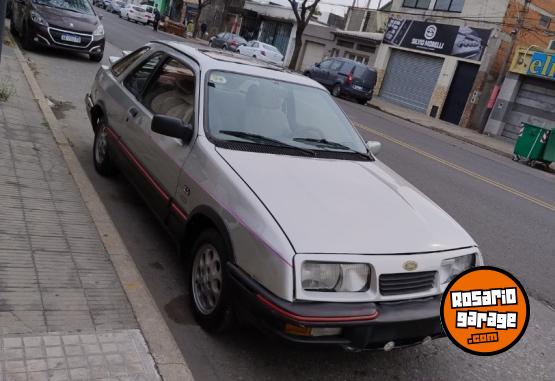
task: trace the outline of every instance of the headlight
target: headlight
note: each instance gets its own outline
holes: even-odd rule
[[[40,14],[34,10],[31,10],[30,14],[31,18],[32,21],[40,25],[46,26],[48,25],[46,21],[42,18]]]
[[[102,24],[99,24],[95,31],[93,33],[94,36],[104,36],[104,28]]]
[[[441,268],[441,285],[446,285],[458,275],[464,271],[473,267],[476,265],[476,255],[474,254],[467,255],[448,259],[442,261]]]
[[[367,290],[370,284],[369,280],[370,270],[368,264],[347,264],[331,263],[309,262],[303,262],[301,270],[301,283],[304,290],[309,291],[334,292],[362,292]]]

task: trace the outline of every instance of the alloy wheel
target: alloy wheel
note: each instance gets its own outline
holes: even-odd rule
[[[222,277],[223,279],[221,258],[217,250],[213,245],[207,243],[199,247],[195,255],[192,270],[192,290],[195,303],[198,309],[202,314],[207,315],[211,313],[215,310],[219,303],[222,290]]]

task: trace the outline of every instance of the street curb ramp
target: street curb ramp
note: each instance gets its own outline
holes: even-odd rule
[[[11,36],[7,33],[7,37],[14,47],[17,59],[22,68],[27,81],[60,150],[71,174],[75,181],[101,238],[103,244],[113,264],[130,303],[160,375],[164,381],[193,381],[193,376],[177,344],[135,264],[105,207],[78,160],[33,73],[21,51]]]

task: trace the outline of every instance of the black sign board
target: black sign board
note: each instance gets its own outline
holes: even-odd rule
[[[404,19],[390,18],[383,42],[387,44],[459,57],[477,61],[481,60],[489,39],[492,30],[488,29],[482,29],[465,26],[458,26],[417,21]]]

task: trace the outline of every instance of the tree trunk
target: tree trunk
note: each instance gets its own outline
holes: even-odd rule
[[[300,27],[300,25],[297,25],[297,28],[295,40],[295,45],[293,51],[293,52],[289,66],[288,66],[290,70],[296,70],[297,64],[297,63],[302,46],[302,38],[304,31],[304,27]]]
[[[196,37],[199,29],[199,22],[202,10],[203,7],[199,7],[196,15],[194,19],[194,24],[193,37]]]

